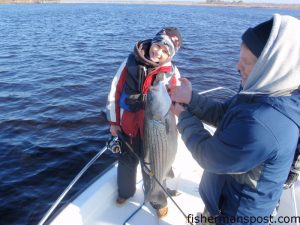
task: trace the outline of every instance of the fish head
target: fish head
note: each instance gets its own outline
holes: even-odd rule
[[[161,82],[158,82],[154,85],[150,87],[147,95],[146,110],[146,111],[151,113],[152,117],[157,118],[162,118],[166,116],[170,109],[172,101],[169,95],[166,87],[163,81],[159,81]]]

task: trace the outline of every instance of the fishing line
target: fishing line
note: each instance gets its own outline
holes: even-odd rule
[[[124,221],[123,225],[126,225],[127,224],[130,219],[131,221],[131,217],[132,219],[138,211],[142,209],[142,208],[145,204],[145,200],[130,216],[125,220],[127,221]]]
[[[189,222],[188,217],[183,211],[180,207],[175,201],[171,195],[163,186],[159,181],[151,170],[146,166],[144,162],[134,151],[130,145],[125,139],[124,135],[120,132],[118,132],[118,137],[120,137],[123,142],[124,143],[125,143],[128,148],[134,156],[138,159],[141,164],[142,169],[157,182],[157,183],[167,195],[175,205],[185,218],[189,224],[193,225],[193,223]]]

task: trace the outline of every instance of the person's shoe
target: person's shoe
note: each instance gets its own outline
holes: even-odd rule
[[[118,197],[116,200],[116,204],[120,206],[124,205],[126,203],[127,199],[126,198]]]
[[[168,188],[167,187],[167,191],[169,195],[170,193],[171,197],[175,197],[180,195],[181,193],[176,190],[175,190]]]
[[[156,212],[158,217],[161,218],[167,216],[168,212],[168,207],[166,206],[164,207],[159,209],[158,208]]]

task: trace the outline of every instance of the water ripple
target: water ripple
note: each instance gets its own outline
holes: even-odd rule
[[[200,91],[219,86],[224,86],[236,91],[239,86],[239,78],[235,70],[239,49],[240,37],[244,29],[270,17],[272,13],[272,9],[248,9],[220,7],[206,7],[157,5],[63,4],[29,4],[27,5],[0,5],[0,161],[0,224],[13,225],[36,224],[63,190],[80,170],[104,145],[109,136],[109,132],[104,111],[111,80],[121,63],[132,50],[136,41],[152,37],[162,26],[176,26],[180,28],[184,41],[182,47],[174,59],[182,75],[189,78],[193,84],[193,88]],[[80,181],[66,198],[69,198],[109,164],[116,160],[108,151]],[[208,95],[222,101],[233,94],[225,90],[221,93],[211,93]],[[299,11],[276,10],[280,13],[293,15],[299,17]]]

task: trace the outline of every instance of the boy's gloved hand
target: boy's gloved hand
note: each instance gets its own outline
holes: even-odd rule
[[[130,110],[130,112],[135,112],[145,108],[145,106],[147,95],[143,94],[134,94],[136,95],[131,95],[126,98],[125,101],[125,102],[128,106]]]

